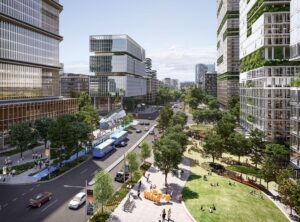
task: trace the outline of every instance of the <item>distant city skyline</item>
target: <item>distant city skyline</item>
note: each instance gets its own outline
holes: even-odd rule
[[[60,61],[64,64],[65,72],[81,73],[85,74],[89,74],[89,36],[97,34],[128,34],[144,47],[147,52],[146,56],[151,58],[153,62],[153,69],[157,69],[158,73],[158,78],[162,79],[167,77],[179,79],[179,81],[194,81],[194,65],[198,63],[210,64],[215,62],[216,58],[216,2],[204,0],[177,1],[167,0],[163,1],[157,0],[148,1],[132,0],[128,1],[116,0],[107,1],[101,0],[89,0],[88,4],[84,4],[79,0],[59,0],[64,7],[61,17],[60,33],[64,38],[60,49]]]

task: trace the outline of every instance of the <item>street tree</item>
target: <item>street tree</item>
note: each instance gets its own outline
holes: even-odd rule
[[[182,131],[184,129],[178,124],[172,127],[167,128],[165,135],[165,137],[171,140],[178,142],[184,150],[184,148],[187,145],[188,139],[187,135]]]
[[[35,121],[34,126],[38,133],[40,140],[41,138],[44,142],[45,149],[47,148],[47,144],[49,133],[49,128],[53,120],[49,118],[43,118],[45,119],[40,119]]]
[[[203,150],[205,154],[211,156],[213,160],[213,163],[216,161],[214,160],[221,157],[223,152],[224,152],[224,141],[220,135],[213,131],[211,132],[205,136],[204,141],[205,139],[205,143],[203,147]]]
[[[101,211],[103,215],[103,207],[108,200],[112,197],[114,192],[114,188],[112,180],[109,174],[108,174],[103,171],[98,171],[100,172],[97,172],[94,179],[95,183],[93,187],[93,200],[96,205],[101,204]]]
[[[165,130],[170,124],[171,119],[173,116],[173,111],[170,105],[167,105],[163,107],[160,111],[158,121],[158,128],[162,129],[164,132]]]
[[[129,152],[126,156],[127,161],[128,159],[129,170],[131,174],[132,174],[137,171],[139,167],[139,163],[137,154],[134,152]]]
[[[263,161],[261,170],[263,177],[263,178],[267,184],[267,188],[268,190],[268,186],[269,182],[277,180],[276,179],[276,166],[272,160],[273,159],[267,158]]]
[[[176,112],[178,113],[175,113],[172,117],[170,121],[170,125],[173,126],[177,125],[178,124],[182,126],[183,127],[184,127],[187,121],[187,115],[185,113],[181,112]]]
[[[80,111],[82,107],[86,107],[93,104],[92,103],[92,102],[90,97],[88,93],[87,92],[83,92],[79,94],[79,109]]]
[[[141,151],[140,155],[141,153],[141,158],[143,162],[148,158],[151,156],[151,150],[149,144],[147,142],[143,142],[141,146]]]
[[[235,132],[231,134],[228,141],[229,145],[227,148],[227,151],[233,155],[239,156],[238,157],[238,161],[240,164],[240,157],[248,154],[251,146],[251,144],[250,140],[245,138],[245,136],[240,133],[236,132]]]
[[[73,150],[72,153],[76,152],[77,157],[78,159],[78,154],[81,149],[85,146],[85,148],[88,144],[90,139],[90,135],[91,129],[86,123],[76,120],[71,124],[70,129],[70,136],[68,141],[66,145],[68,149],[69,150]]]
[[[26,122],[22,122],[24,123],[19,123],[12,127],[11,130],[11,143],[14,147],[15,145],[20,152],[21,159],[23,156],[23,152],[28,149],[29,145],[37,143],[36,142],[37,138],[37,134],[35,130],[31,127],[30,123]]]
[[[77,119],[82,122],[83,122],[91,128],[92,130],[96,129],[96,128],[99,123],[99,116],[96,109],[90,104],[86,104],[86,105],[81,107],[79,112],[76,115]]]
[[[277,169],[282,169],[286,167],[288,165],[289,161],[289,157],[290,151],[286,146],[278,144],[273,144],[267,144],[265,149],[265,153],[266,157],[271,159],[275,164],[277,167]]]
[[[154,144],[153,152],[154,156],[154,165],[158,167],[163,173],[165,176],[165,182],[166,188],[168,185],[167,178],[172,169],[177,169],[179,164],[180,164],[183,154],[183,150],[179,143],[173,140],[167,139],[169,138],[163,138]]]
[[[230,98],[228,102],[228,106],[227,107],[230,113],[234,116],[235,116],[236,120],[239,121],[240,109],[240,101],[239,97],[235,96],[234,96],[230,97]]]
[[[251,130],[250,135],[251,147],[250,158],[253,163],[254,163],[256,168],[257,168],[257,165],[262,163],[264,156],[265,143],[264,140],[264,133],[256,128],[257,129]]]
[[[280,194],[282,203],[288,206],[289,206],[290,210],[290,214],[292,215],[292,211],[295,206],[296,208],[296,205],[298,201],[296,200],[295,199],[296,195],[295,194],[296,185],[295,182],[290,179],[284,179],[286,180],[282,180],[280,184],[278,186],[278,193]]]
[[[72,125],[76,120],[75,116],[67,114],[68,115],[64,115],[60,116],[53,122],[52,123],[49,128],[49,139],[51,143],[51,148],[53,149],[50,149],[51,154],[51,158],[56,159],[59,163],[61,166],[61,161],[67,159],[71,154],[73,148],[69,145],[71,144],[73,140],[72,130]]]

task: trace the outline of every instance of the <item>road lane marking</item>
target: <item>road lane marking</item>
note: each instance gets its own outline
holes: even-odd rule
[[[85,173],[88,169],[89,168],[85,169],[79,173],[81,174]]]
[[[33,187],[29,190],[32,191],[34,188]]]
[[[23,193],[22,196],[26,195],[26,193]]]
[[[8,205],[8,203],[5,203],[3,206],[3,207],[7,207]]]
[[[41,212],[43,212],[56,203],[58,200],[57,199],[51,202],[51,203],[41,210]]]
[[[19,198],[15,198],[12,200],[13,202],[17,200]]]

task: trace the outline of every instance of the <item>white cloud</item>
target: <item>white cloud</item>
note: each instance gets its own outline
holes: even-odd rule
[[[77,62],[65,63],[64,64],[64,72],[67,73],[74,73],[85,74],[89,74],[89,62],[87,61],[75,61]]]
[[[181,81],[194,81],[195,77],[195,64],[200,63],[210,64],[215,62],[216,55],[216,51],[215,46],[210,46],[202,48],[186,48],[178,46],[171,46],[168,50],[160,52],[150,53],[148,55],[152,60],[154,69],[157,69],[158,73],[158,78],[162,79],[166,77],[175,78],[179,79]]]

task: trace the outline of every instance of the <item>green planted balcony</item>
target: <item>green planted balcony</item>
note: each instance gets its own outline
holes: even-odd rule
[[[247,80],[246,83],[246,87],[249,88],[254,87],[254,84],[252,80]]]
[[[291,84],[292,87],[300,87],[300,73],[298,73],[292,81]]]
[[[253,123],[254,121],[254,117],[252,115],[248,115],[247,117],[247,121]]]
[[[253,105],[254,102],[252,98],[248,98],[246,102],[248,106],[249,105]]]
[[[268,12],[289,12],[290,10],[290,4],[287,2],[283,2],[271,0],[258,0],[249,11],[247,14],[247,37],[249,37],[252,33],[252,26],[259,18],[261,16],[265,13]]]

